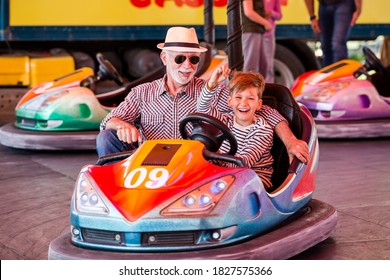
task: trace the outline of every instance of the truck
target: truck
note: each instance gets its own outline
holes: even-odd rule
[[[64,69],[88,66],[92,68],[96,67],[95,55],[99,52],[104,54],[122,74],[132,80],[142,76],[161,65],[156,44],[164,41],[167,28],[174,26],[187,26],[196,28],[200,40],[205,40],[204,31],[204,6],[208,0],[72,0],[0,0],[0,55],[7,55],[18,53],[34,53],[67,54],[73,58],[74,66],[66,58],[62,63],[68,67],[57,67]],[[308,42],[318,41],[317,35],[313,34],[305,5],[303,0],[282,0],[282,20],[277,22],[276,32],[275,77],[278,82],[290,86],[295,78],[306,71],[318,69],[321,63]],[[390,35],[390,19],[387,14],[390,7],[390,0],[372,0],[363,4],[363,10],[358,22],[352,29],[351,40],[357,39],[362,40],[373,39],[381,35]],[[228,0],[213,0],[212,4],[213,14],[213,31],[212,42],[218,50],[225,50],[227,37],[227,10]],[[52,66],[45,67],[54,70]]]

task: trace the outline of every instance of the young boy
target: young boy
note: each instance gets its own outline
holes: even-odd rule
[[[265,82],[263,76],[256,72],[235,72],[232,77],[229,83],[229,87],[230,95],[228,99],[228,104],[234,112],[227,114],[220,113],[216,108],[211,106],[211,102],[213,94],[213,88],[219,82],[223,81],[229,75],[230,71],[227,67],[220,67],[217,71],[217,77],[212,77],[204,88],[198,101],[197,108],[198,112],[209,114],[220,120],[230,128],[238,141],[238,150],[235,156],[242,158],[246,166],[254,170],[258,175],[262,181],[266,189],[272,188],[271,178],[273,171],[273,158],[270,151],[273,143],[273,128],[262,118],[254,113],[262,108],[262,96],[265,86]],[[221,146],[220,150],[225,153],[229,151],[229,146],[225,141]]]

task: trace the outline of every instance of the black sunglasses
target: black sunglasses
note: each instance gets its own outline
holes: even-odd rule
[[[177,55],[174,60],[175,60],[176,65],[177,64],[182,64],[187,58],[187,56],[183,55]],[[188,58],[191,64],[195,65],[199,63],[200,59],[200,57],[198,56],[192,56],[188,57]]]

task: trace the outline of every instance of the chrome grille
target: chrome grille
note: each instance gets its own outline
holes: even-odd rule
[[[191,245],[195,245],[197,241],[199,236],[199,232],[194,232],[155,232],[154,233],[150,232],[142,234],[142,246],[178,246]]]
[[[123,234],[118,232],[110,231],[87,229],[83,228],[85,229],[82,229],[82,235],[85,241],[91,243],[105,244],[116,245],[121,245],[123,241]],[[116,237],[120,236],[120,238],[119,239]]]
[[[36,120],[32,119],[17,117],[16,119],[17,123],[21,126],[28,127],[35,127],[37,122]]]

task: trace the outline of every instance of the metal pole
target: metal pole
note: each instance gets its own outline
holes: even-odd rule
[[[227,23],[228,21],[227,30],[227,50],[229,61],[229,68],[233,70],[243,70],[243,58],[242,43],[241,39],[242,31],[241,16],[240,12],[241,6],[241,0],[228,0],[227,9]]]
[[[214,4],[214,0],[205,0],[204,3],[204,39],[205,41],[213,46],[215,45],[215,36],[214,19],[213,8]]]

